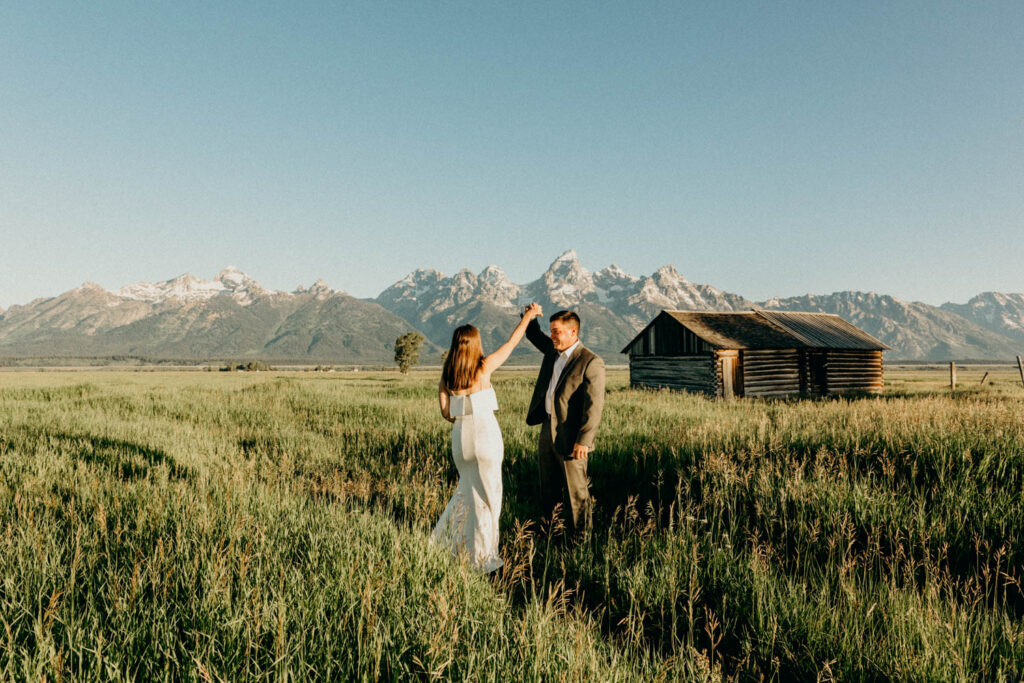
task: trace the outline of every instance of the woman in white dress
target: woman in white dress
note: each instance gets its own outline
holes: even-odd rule
[[[439,405],[443,417],[452,423],[452,457],[460,475],[456,490],[431,535],[431,540],[448,546],[455,556],[465,556],[471,566],[483,572],[493,572],[503,565],[499,552],[499,521],[502,493],[501,465],[503,457],[502,435],[493,411],[497,409],[496,396],[490,382],[491,374],[504,363],[522,339],[529,321],[543,313],[539,304],[531,304],[506,343],[489,355],[483,355],[479,331],[470,324],[455,329],[439,385]]]

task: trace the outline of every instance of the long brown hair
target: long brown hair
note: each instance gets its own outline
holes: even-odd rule
[[[467,324],[454,329],[450,348],[444,362],[442,374],[442,381],[446,389],[450,391],[456,391],[471,388],[476,381],[483,367],[483,353],[479,330],[472,325]]]

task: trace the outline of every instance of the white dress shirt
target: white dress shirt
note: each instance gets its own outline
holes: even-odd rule
[[[561,374],[569,359],[582,342],[578,341],[564,351],[560,353],[554,364],[551,379],[546,393],[545,402],[545,408],[549,416],[553,414],[553,403],[555,390],[558,384]]]

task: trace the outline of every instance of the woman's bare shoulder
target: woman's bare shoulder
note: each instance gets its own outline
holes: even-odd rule
[[[485,380],[478,383],[469,388],[448,393],[454,396],[466,396],[470,395],[493,388],[488,378]]]

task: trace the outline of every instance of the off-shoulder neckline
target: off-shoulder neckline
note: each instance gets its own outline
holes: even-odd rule
[[[459,394],[451,393],[450,396],[467,397],[472,396],[481,393],[485,391],[493,390],[493,385],[486,387],[482,388],[476,391],[465,394]]]

